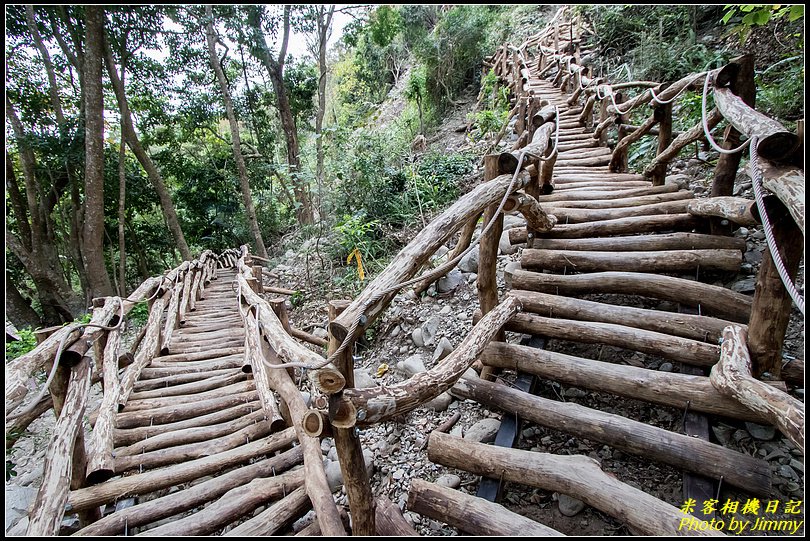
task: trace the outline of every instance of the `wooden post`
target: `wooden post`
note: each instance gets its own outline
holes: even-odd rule
[[[76,458],[84,459],[84,439],[79,437],[82,431],[82,420],[90,387],[91,371],[90,359],[85,356],[79,364],[70,369],[66,386],[66,393],[63,397],[62,404],[49,446],[44,467],[43,480],[34,503],[26,535],[33,536],[50,536],[58,534],[70,488],[82,488],[76,483],[75,474],[77,470],[75,462]],[[84,468],[86,464],[81,462],[81,477],[84,481]],[[76,457],[76,450],[80,450],[80,457]]]
[[[804,404],[797,399],[751,376],[751,363],[743,329],[738,326],[730,325],[724,329],[720,361],[712,368],[710,379],[712,385],[722,393],[735,399],[752,411],[770,418],[768,423],[774,425],[804,453],[805,447],[805,433]]]
[[[626,135],[621,126],[628,123],[628,119],[627,115],[619,115],[617,112],[616,122],[619,126],[618,133],[618,141],[611,164],[610,170],[615,173],[622,172],[627,172],[628,168],[627,147],[620,144]],[[616,92],[615,97],[615,101],[617,105],[621,105],[625,100],[622,92]]]
[[[731,60],[731,64],[736,65],[735,74],[729,81],[729,86],[731,90],[753,109],[755,105],[756,89],[754,78],[754,56],[749,54],[741,56]],[[734,183],[742,156],[742,152],[731,154],[720,154],[714,173],[714,178],[711,191],[711,197],[726,196],[732,196]],[[729,123],[724,133],[724,139],[722,145],[724,149],[736,148],[740,143],[740,132]],[[712,234],[730,235],[732,228],[730,224],[723,224],[721,220],[712,219],[710,223]]]
[[[481,238],[479,253],[479,261],[477,281],[477,286],[479,297],[479,303],[482,314],[486,314],[498,304],[498,295],[496,275],[499,242],[503,229],[503,214],[496,216],[497,204],[492,204],[484,212],[482,221],[485,225],[494,218],[495,222],[488,233]],[[493,179],[497,176],[498,155],[487,155],[484,159],[484,183]],[[503,333],[497,334],[496,339],[502,339]],[[487,370],[486,376],[491,376],[491,370]],[[486,374],[482,373],[482,377]]]
[[[790,317],[792,300],[784,286],[772,259],[770,250],[766,247],[758,275],[749,325],[749,344],[752,360],[754,377],[759,377],[765,372],[769,372],[773,378],[779,379],[781,370],[781,355],[785,334]],[[804,239],[801,231],[786,208],[780,201],[770,198],[766,200],[767,214],[772,224],[775,243],[779,250],[789,276],[795,282],[803,252]]]
[[[527,128],[527,124],[526,120],[527,114],[527,107],[528,105],[527,100],[523,97],[518,98],[518,107],[517,120],[515,126],[515,131],[518,135],[522,135]]]
[[[656,105],[654,109],[654,115],[659,126],[658,143],[656,154],[663,152],[672,143],[672,103],[668,103],[663,105]],[[659,186],[664,184],[667,167],[666,161],[658,164],[652,172],[651,179],[653,186]]]
[[[333,426],[334,439],[352,517],[352,535],[372,536],[376,534],[375,505],[367,472],[357,428],[339,428]],[[329,337],[328,354],[332,355],[340,346],[346,335],[345,330],[330,323],[338,316],[338,306],[333,302],[329,302]],[[345,388],[354,388],[354,377],[352,353],[351,343],[333,363],[345,378]],[[336,402],[335,398],[330,398],[330,406]]]
[[[258,265],[252,267],[253,276],[257,279],[257,293],[260,294],[264,293],[262,275],[263,267]]]

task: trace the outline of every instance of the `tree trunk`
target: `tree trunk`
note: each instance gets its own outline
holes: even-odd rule
[[[143,147],[134,128],[130,111],[126,97],[124,84],[117,73],[110,48],[105,46],[104,58],[121,113],[121,128],[128,145],[144,169],[158,196],[164,217],[180,252],[181,256],[184,260],[191,260],[193,257],[183,234],[170,194],[161,174]]]
[[[53,240],[48,234],[49,205],[38,196],[43,191],[37,180],[35,169],[35,160],[33,152],[25,143],[26,135],[21,122],[7,95],[6,100],[6,116],[10,123],[17,142],[25,187],[25,202],[17,186],[13,168],[7,160],[6,175],[6,184],[12,204],[12,209],[20,225],[20,238],[6,230],[6,246],[16,255],[34,282],[43,312],[44,323],[53,325],[73,320],[73,305],[77,297],[65,280]]]
[[[18,328],[29,326],[33,328],[38,327],[41,323],[41,319],[31,306],[31,301],[27,299],[21,294],[16,285],[12,280],[8,272],[6,272],[5,295],[6,293],[6,318],[12,322]]]
[[[260,12],[263,8],[256,7],[252,8],[248,20],[252,33],[251,52],[263,63],[269,74],[277,101],[277,106],[286,141],[288,160],[295,199],[297,204],[296,215],[299,224],[312,224],[314,220],[311,205],[310,196],[304,183],[295,177],[300,173],[300,151],[295,121],[292,111],[286,86],[283,80],[283,71],[285,63],[286,51],[290,33],[290,5],[284,5],[283,35],[281,48],[278,59],[274,58],[268,47],[261,28]]]
[[[316,175],[319,187],[322,187],[324,182],[324,159],[322,133],[323,121],[326,109],[326,88],[328,67],[326,60],[326,54],[327,42],[330,32],[330,28],[335,6],[331,5],[327,13],[324,13],[323,8],[319,8],[318,27],[319,32],[318,51],[319,80],[318,97],[318,109],[316,113],[315,134],[316,132]]]
[[[119,296],[126,297],[126,261],[125,230],[126,208],[125,202],[126,198],[126,140],[122,131],[119,152],[119,164],[118,168],[119,180],[118,215],[118,245],[119,257],[118,274]],[[128,114],[127,106],[124,102],[122,113]],[[124,80],[124,70],[122,67],[122,84]]]
[[[206,13],[209,22],[206,26],[206,38],[210,62],[218,81],[231,131],[233,152],[240,181],[240,188],[249,225],[256,245],[256,249],[260,257],[269,258],[263,241],[252,198],[245,161],[241,151],[241,142],[238,123],[236,118],[232,101],[223,69],[217,57],[215,45],[217,39],[213,24],[213,15],[211,5],[206,5]]]
[[[85,124],[86,132],[85,141],[86,149],[85,172],[85,217],[82,231],[84,246],[82,254],[88,274],[88,282],[91,297],[96,297],[112,295],[113,290],[105,264],[103,250],[104,228],[104,132],[102,72],[102,65],[104,30],[104,9],[94,6],[87,8],[86,17],[87,44],[85,54]]]

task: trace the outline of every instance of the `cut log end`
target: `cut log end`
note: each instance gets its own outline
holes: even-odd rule
[[[315,372],[314,381],[319,390],[325,394],[331,395],[341,391],[346,386],[346,379],[335,367],[325,367]]]
[[[357,421],[357,409],[350,400],[342,400],[341,397],[333,396],[330,400],[329,418],[333,427],[346,429],[355,427]]]
[[[324,412],[317,410],[308,410],[302,418],[302,425],[303,431],[311,437],[320,438],[329,437],[332,435],[331,426],[328,422],[328,418]]]
[[[757,147],[757,153],[763,158],[773,161],[784,161],[789,160],[800,143],[799,137],[795,134],[788,132],[779,132],[770,135],[759,141]]]
[[[114,477],[115,473],[113,469],[109,468],[102,468],[91,472],[87,474],[86,481],[88,486],[96,485],[107,481]]]

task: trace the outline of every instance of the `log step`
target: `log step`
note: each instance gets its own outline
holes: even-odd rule
[[[467,399],[472,399],[486,406],[503,410],[511,414],[517,414],[541,426],[618,448],[629,453],[715,478],[758,495],[768,495],[771,489],[771,470],[767,462],[708,442],[569,402],[559,402],[534,396],[501,384],[464,377],[452,389],[453,395]],[[448,461],[448,450],[440,450],[437,441],[463,440],[445,434],[434,432],[429,436],[428,455],[431,461],[492,477],[501,477],[505,480],[526,483],[530,478],[542,478],[549,482],[558,477],[536,462],[553,458],[573,458],[592,468],[599,469],[596,462],[585,457],[570,457],[504,448],[469,442],[456,446],[458,460]],[[557,464],[553,469],[556,473],[571,472],[582,482],[582,491],[575,495],[588,503],[598,487],[605,487],[609,481],[585,477],[580,467]],[[614,494],[616,510],[626,521],[628,509],[644,509],[643,517],[649,517],[651,509],[647,504],[640,508],[627,503],[628,493]],[[672,530],[676,529],[683,512],[672,506]],[[501,463],[495,462],[494,454],[510,455],[509,460]],[[651,503],[664,504],[659,499],[650,496]],[[563,492],[573,489],[567,482]],[[653,516],[662,518],[657,510]]]
[[[524,311],[544,316],[596,322],[616,324],[659,332],[714,344],[718,343],[725,327],[732,324],[730,321],[711,317],[630,307],[591,301],[544,293],[522,290],[512,290],[507,295],[515,297],[521,301]]]
[[[556,352],[499,342],[491,342],[480,357],[483,365],[507,369],[511,368],[574,387],[609,393],[684,410],[688,401],[690,409],[714,415],[762,423],[768,422],[764,415],[757,414],[743,407],[736,401],[723,396],[711,384],[708,377],[666,372],[588,359]]]
[[[678,231],[691,230],[701,225],[701,220],[689,214],[674,214],[670,215],[642,216],[608,220],[603,220],[578,224],[568,224],[556,225],[551,231],[538,234],[544,238],[575,238],[598,237],[639,233],[647,233],[659,231]]]
[[[747,323],[751,310],[752,298],[722,287],[687,279],[639,272],[605,272],[569,275],[544,274],[525,270],[514,270],[506,276],[511,282],[511,288],[567,295],[610,294],[635,295],[684,304],[701,309],[700,313],[707,314],[737,322]]]

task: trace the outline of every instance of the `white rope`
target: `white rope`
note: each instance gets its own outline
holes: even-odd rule
[[[655,93],[654,89],[649,87],[649,91],[652,97],[653,101],[661,105],[666,105],[671,103],[681,95],[690,85],[683,85],[681,89],[669,100],[661,100]],[[704,71],[699,75],[705,75],[706,78],[708,78],[708,71]]]
[[[82,331],[88,327],[93,327],[108,331],[120,329],[123,324],[124,318],[124,311],[123,300],[119,297],[115,297],[119,303],[119,320],[115,326],[107,326],[91,323],[80,324],[76,323],[69,325],[70,329],[62,337],[58,346],[49,375],[46,381],[42,386],[38,394],[23,410],[18,413],[7,416],[6,421],[14,420],[27,414],[34,410],[47,391],[55,376],[59,365],[59,361],[67,339],[76,329]]]
[[[707,74],[705,78],[702,97],[701,120],[704,133],[711,146],[718,152],[722,154],[734,154],[743,150],[751,143],[751,139],[747,140],[743,144],[736,148],[727,150],[718,145],[712,136],[709,129],[707,120],[706,101],[710,76]]]
[[[805,302],[788,273],[785,267],[784,261],[778,251],[773,234],[772,226],[767,215],[762,190],[762,181],[758,165],[758,155],[756,149],[757,137],[753,136],[750,141],[750,164],[752,183],[757,204],[762,222],[768,248],[772,259],[784,286],[790,296],[803,316],[805,315]]]

